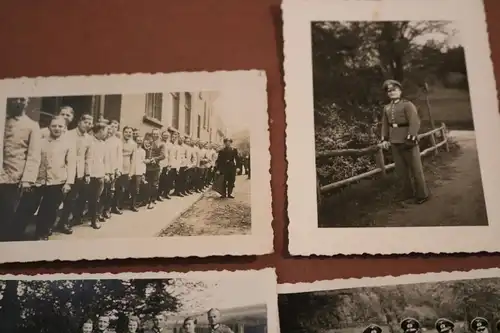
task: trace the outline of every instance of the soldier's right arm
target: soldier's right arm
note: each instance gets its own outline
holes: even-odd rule
[[[386,108],[385,106],[382,111],[381,128],[381,140],[383,141],[387,141],[389,136],[389,125],[387,117]]]
[[[42,140],[40,130],[38,124],[34,123],[30,133],[27,153],[25,166],[22,174],[21,182],[35,183],[39,171],[41,160],[41,150]]]

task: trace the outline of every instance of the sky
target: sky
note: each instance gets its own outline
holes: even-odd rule
[[[446,29],[447,34],[437,33],[431,33],[420,36],[415,39],[415,42],[421,44],[425,44],[428,40],[432,40],[443,41],[451,47],[459,46],[461,45],[460,34],[459,30],[457,26],[454,22],[448,22]]]
[[[235,87],[230,89],[226,89],[220,92],[220,94],[214,103],[214,110],[221,118],[227,129],[229,138],[233,134],[240,131],[250,129],[250,123],[252,111],[249,97],[246,93],[244,87]]]
[[[184,306],[183,312],[191,313],[195,313],[207,311],[211,308],[227,309],[230,308],[262,304],[266,303],[267,295],[265,294],[266,288],[259,288],[250,285],[255,282],[246,277],[234,277],[211,282],[205,281],[208,285],[208,288],[201,290],[196,290],[189,292],[185,297],[180,298]]]

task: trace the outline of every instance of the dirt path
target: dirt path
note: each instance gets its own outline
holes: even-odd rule
[[[244,175],[242,176],[237,176],[234,192],[235,199],[221,199],[219,195],[213,191],[206,192],[202,198],[186,211],[161,233],[162,237],[173,236],[179,236],[238,235],[242,235],[249,234],[251,230],[250,187],[250,180]]]
[[[358,202],[348,203],[347,197],[353,197],[367,189],[367,184],[361,185],[352,189],[352,193],[344,194],[330,199],[329,203],[339,207],[343,202],[347,202],[342,214],[331,214],[335,210],[327,209],[330,214],[323,215],[320,219],[320,226],[329,227],[381,227],[450,226],[487,225],[487,219],[477,153],[475,136],[473,131],[454,131],[449,134],[460,146],[459,151],[448,153],[442,152],[436,157],[426,157],[424,161],[424,169],[431,196],[429,201],[421,205],[394,202],[395,190],[394,186],[389,188],[386,193],[374,193],[373,190]],[[355,209],[357,205],[357,213],[345,213],[350,210]],[[391,175],[389,181],[394,183],[394,175]],[[368,200],[367,196],[371,196],[372,200]]]

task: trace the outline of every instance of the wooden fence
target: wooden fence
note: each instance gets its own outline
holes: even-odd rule
[[[369,177],[379,174],[386,176],[386,173],[394,168],[394,163],[385,165],[384,151],[380,144],[360,149],[352,149],[334,150],[316,154],[316,159],[322,159],[341,156],[355,156],[374,155],[377,167],[374,169],[369,171],[328,185],[320,186],[318,179],[317,183],[317,189],[318,203],[321,204],[321,198],[323,194],[333,190]],[[439,148],[444,146],[446,151],[449,151],[449,146],[446,126],[443,122],[440,127],[418,135],[419,140],[420,139],[430,136],[431,146],[420,153],[421,156],[425,156],[432,152],[436,155],[439,153]],[[443,138],[440,142],[436,139]],[[439,136],[435,135],[438,133],[442,134]]]

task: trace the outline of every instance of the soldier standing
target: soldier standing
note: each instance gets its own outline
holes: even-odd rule
[[[114,210],[120,212],[124,207],[125,202],[128,198],[131,180],[135,174],[136,160],[135,162],[137,146],[136,142],[132,139],[133,131],[131,127],[127,126],[123,127],[122,150],[122,164],[121,173],[118,177],[116,183],[116,191],[113,204]]]
[[[40,164],[41,158],[41,147],[40,130],[39,125],[28,117],[25,113],[25,109],[28,103],[28,98],[8,98],[7,103],[3,148],[3,164],[0,170],[0,241],[8,241],[17,236],[12,233],[16,210],[23,193],[29,192],[36,179]]]
[[[179,135],[177,131],[173,128],[169,128],[170,134],[170,143],[167,148],[169,157],[170,168],[169,170],[167,179],[168,179],[166,192],[170,199],[170,192],[174,189],[174,193],[171,195],[174,195],[177,187],[178,176],[180,165],[180,161],[178,139]]]
[[[402,90],[402,86],[398,81],[392,80],[388,80],[384,82],[383,87],[386,91],[391,102],[385,106],[382,115],[382,146],[385,150],[391,145],[396,172],[403,183],[403,201],[414,197],[417,204],[421,204],[428,200],[429,195],[427,186],[425,181],[418,142],[418,133],[420,126],[420,121],[416,107],[413,103],[401,98]]]
[[[101,216],[102,206],[101,198],[104,187],[106,183],[109,183],[112,172],[111,166],[109,162],[109,156],[107,147],[105,141],[108,135],[108,126],[102,122],[97,124],[92,128],[93,136],[92,141],[90,173],[90,180],[88,200],[88,209],[91,220],[91,224],[94,229],[100,229],[101,226],[99,222],[104,222],[105,220],[103,216]]]
[[[76,128],[67,132],[64,140],[72,140],[76,148],[76,174],[75,181],[70,192],[65,199],[61,216],[59,222],[58,231],[67,234],[71,234],[72,230],[71,225],[80,224],[82,219],[87,197],[87,187],[90,182],[90,173],[91,155],[92,137],[87,133],[92,125],[93,117],[89,114],[83,114],[80,119]],[[73,213],[73,220],[70,224],[69,217]]]
[[[41,162],[33,196],[32,216],[39,205],[39,209],[36,221],[36,237],[40,240],[47,240],[51,229],[54,225],[57,217],[57,210],[65,195],[69,193],[75,180],[76,168],[76,147],[73,140],[67,140],[63,136],[66,126],[66,120],[59,115],[51,120],[49,127],[49,136],[42,139],[41,156]]]
[[[382,333],[382,329],[379,325],[375,324],[370,324],[370,325],[366,327],[363,331],[363,333]]]
[[[488,325],[489,327],[489,323],[488,320],[482,317],[476,317],[471,321],[470,326],[471,330],[475,333],[487,333],[489,332]]]
[[[220,323],[221,315],[220,310],[216,309],[213,308],[208,311],[207,315],[209,324],[211,329],[211,333],[233,333],[233,332],[229,327],[225,325]]]
[[[175,190],[174,195],[182,197],[187,195],[186,191],[187,189],[186,185],[187,179],[186,175],[187,163],[187,157],[188,151],[187,146],[184,142],[184,137],[179,136],[177,142],[177,157],[178,173],[175,184]]]
[[[448,332],[453,333],[454,331],[454,327],[455,327],[454,323],[450,320],[446,318],[439,318],[435,323],[435,328],[438,333],[446,333]]]
[[[237,167],[240,163],[239,155],[237,150],[231,146],[232,140],[226,137],[223,142],[224,142],[224,148],[220,150],[217,159],[216,166],[218,174],[222,174],[224,178],[224,192],[221,197],[235,198],[232,194],[235,184],[236,175],[239,170]]]
[[[403,319],[400,324],[400,326],[404,333],[411,333],[420,332],[421,326],[420,322],[414,318],[409,317],[404,319]]]

